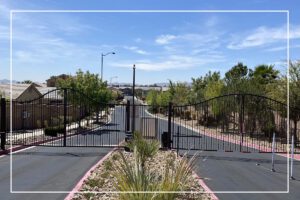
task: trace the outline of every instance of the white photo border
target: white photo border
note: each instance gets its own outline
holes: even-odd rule
[[[270,194],[280,193],[278,194],[289,193],[289,185],[290,167],[289,162],[290,158],[289,133],[289,77],[290,52],[289,50],[290,44],[290,23],[289,10],[10,10],[10,136],[12,136],[12,70],[13,66],[12,57],[12,40],[13,24],[12,22],[13,18],[13,14],[18,13],[286,13],[287,21],[286,20],[287,26],[287,36],[286,40],[287,50],[286,54],[287,58],[286,60],[287,70],[287,155],[286,153],[287,161],[287,191],[213,191],[209,192],[185,191],[176,192],[172,191],[145,191],[127,192],[105,191],[98,192],[98,191],[38,191],[13,191],[12,188],[12,142],[10,145],[10,193],[31,194],[40,194],[63,193],[75,193],[79,194],[90,193],[96,194],[101,193],[111,193],[115,194],[128,193],[173,193],[184,194],[182,193],[191,194],[211,193],[216,194],[234,193],[243,194],[257,194],[261,193]]]

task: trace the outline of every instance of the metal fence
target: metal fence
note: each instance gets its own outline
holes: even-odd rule
[[[102,104],[80,92],[70,89],[56,89],[49,92],[37,99],[29,101],[23,102],[14,101],[10,102],[6,101],[6,111],[12,105],[12,116],[8,112],[6,115],[6,132],[10,129],[9,122],[12,117],[12,121],[11,133],[6,134],[6,144],[19,145],[32,145],[55,146],[90,146],[109,147],[118,146],[125,138],[125,105],[121,104]]]
[[[104,104],[88,97],[83,93],[70,89],[55,89],[35,100],[23,102],[1,100],[1,147],[5,148],[4,144],[23,145],[61,146],[80,147],[110,147],[123,146],[126,136],[131,135],[133,131],[138,131],[147,139],[156,139],[162,142],[162,146],[175,149],[219,151],[262,152],[271,152],[273,134],[275,134],[275,152],[288,152],[288,126],[290,136],[294,134],[295,142],[295,152],[300,154],[300,137],[299,120],[295,117],[299,111],[295,109],[290,109],[290,120],[287,119],[287,106],[274,100],[261,96],[249,94],[232,94],[218,97],[195,104],[185,105],[175,105],[171,103],[167,106],[153,106],[145,105],[140,101],[133,103],[128,100],[117,104]],[[13,120],[10,128],[10,116]],[[8,111],[12,106],[12,114]],[[12,133],[7,133],[10,129]]]
[[[272,137],[275,133],[275,152],[287,152],[288,148],[288,133],[287,129],[289,124],[289,135],[293,134],[295,138],[295,147],[296,152],[300,152],[300,145],[299,141],[300,133],[297,128],[298,122],[290,117],[290,121],[287,121],[287,106],[279,102],[265,97],[249,94],[232,94],[214,98],[197,104],[186,105],[182,106],[172,106],[171,127],[172,148],[179,149],[197,150],[220,151],[260,152],[272,152]]]

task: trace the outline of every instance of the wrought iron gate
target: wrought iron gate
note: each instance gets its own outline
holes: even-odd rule
[[[122,146],[122,141],[134,131],[140,131],[145,138],[161,140],[163,146],[174,149],[217,151],[263,152],[271,152],[273,133],[276,137],[275,152],[287,152],[288,133],[295,137],[295,152],[300,154],[300,139],[299,120],[293,117],[299,110],[290,108],[290,121],[287,117],[287,106],[277,101],[261,96],[249,94],[233,94],[221,96],[195,104],[183,105],[155,106],[146,105],[139,101],[133,104],[128,100],[118,104],[102,104],[96,100],[90,98],[83,93],[70,89],[55,89],[34,100],[23,102],[1,100],[1,148],[4,149],[4,144],[23,145],[86,147],[109,147]],[[12,122],[11,133],[4,134],[10,130],[10,106],[12,106]]]
[[[102,104],[96,100],[88,97],[83,93],[70,89],[56,89],[46,93],[40,98],[29,101],[20,102],[18,101],[12,101],[12,122],[11,133],[7,134],[6,144],[19,145],[63,146],[74,147],[112,147],[119,146],[125,137],[125,128],[126,104]],[[9,123],[10,114],[6,114],[6,131],[9,131]],[[10,107],[10,102],[6,101],[6,109]]]
[[[296,143],[296,152],[300,152],[299,140],[300,132],[297,126],[298,122],[293,123],[293,119],[287,120],[287,106],[277,101],[261,96],[249,94],[231,94],[217,97],[197,104],[178,106],[172,106],[169,118],[171,118],[169,124],[172,141],[171,148],[177,149],[219,151],[262,152],[271,152],[272,148],[272,137],[274,133],[276,138],[275,147],[275,152],[286,152],[288,149],[287,143],[291,143],[288,140],[288,126],[290,137],[293,133]],[[291,112],[300,112],[293,109],[291,108]]]

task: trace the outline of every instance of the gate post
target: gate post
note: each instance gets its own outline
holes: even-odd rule
[[[66,142],[67,128],[66,129],[67,123],[67,89],[64,89],[64,131],[63,142],[63,146],[66,147]]]
[[[173,107],[173,106],[172,102],[169,102],[168,111],[168,135],[167,139],[168,145],[167,144],[168,148],[171,148],[171,142],[172,144],[171,137],[171,132],[172,126],[171,128],[172,123],[171,125],[172,116],[173,112],[172,113]]]
[[[243,142],[244,126],[244,99],[245,97],[243,93],[241,96],[240,112],[239,114],[240,116],[239,115],[240,131],[240,153],[242,150]]]
[[[290,172],[290,179],[295,180],[295,178],[293,176],[293,167],[294,153],[294,135],[292,135],[291,148],[291,157]]]
[[[6,138],[6,102],[5,98],[1,98],[1,128],[0,132],[1,136],[1,149],[4,150],[5,150]]]
[[[274,160],[275,148],[275,132],[273,133],[272,146],[272,167],[271,171],[274,172],[275,172],[274,164]]]
[[[130,132],[130,102],[131,101],[127,100],[126,107],[126,114],[125,118],[127,119],[125,119],[126,123],[126,132]]]

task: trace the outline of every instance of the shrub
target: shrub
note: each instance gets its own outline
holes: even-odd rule
[[[177,164],[176,161],[176,155],[171,153],[166,160],[166,163],[163,176],[161,179],[156,172],[150,172],[149,168],[144,168],[138,155],[137,149],[135,146],[133,154],[133,162],[129,162],[121,152],[120,153],[121,159],[114,166],[114,175],[118,181],[115,184],[116,189],[121,192],[152,191],[172,191],[177,192],[186,190],[187,182],[190,174],[195,162],[195,156],[189,160],[185,154]],[[175,199],[179,197],[179,193],[162,193],[158,194],[150,193],[120,193],[120,200],[146,200],[150,199],[155,200],[168,200]]]
[[[110,171],[112,168],[112,162],[109,160],[105,161],[104,164],[105,170]]]
[[[184,119],[189,120],[191,120],[191,111],[187,110],[185,111],[184,112]]]
[[[46,129],[49,125],[48,124],[48,120],[44,120],[44,126]]]
[[[196,155],[194,155],[189,161],[188,159],[186,153],[181,159],[179,163],[176,166],[175,161],[176,157],[175,156],[171,157],[168,158],[167,161],[164,174],[163,179],[159,186],[159,190],[162,191],[173,191],[175,192],[180,191],[184,191],[187,189],[186,187],[189,176],[191,174],[193,166],[194,168]],[[160,193],[158,199],[176,199],[179,195],[178,193]]]
[[[102,179],[103,177],[104,179],[109,177],[109,173],[110,172],[106,171],[100,175]]]
[[[42,127],[41,122],[41,120],[37,120],[36,123],[37,128],[41,128]]]
[[[44,132],[46,136],[58,137],[56,136],[59,134],[63,134],[64,132],[64,127],[62,126],[57,126],[53,127],[49,127],[45,128]]]
[[[116,161],[120,159],[120,155],[118,154],[113,154],[112,159],[114,161]]]
[[[157,140],[151,140],[149,141],[145,140],[139,132],[135,132],[132,140],[127,143],[129,144],[125,145],[132,151],[133,151],[135,147],[137,149],[137,153],[140,159],[143,167],[147,159],[151,158],[158,152],[160,144]]]
[[[197,113],[193,112],[192,115],[192,120],[197,120]]]
[[[137,147],[134,147],[134,153],[133,151],[134,158],[132,163],[129,162],[121,152],[120,153],[121,160],[114,166],[115,170],[115,175],[117,182],[115,185],[118,191],[157,191],[157,181],[154,181],[156,177],[154,173],[150,173],[150,172],[144,169],[137,151]],[[147,193],[120,193],[119,198],[122,200],[145,200],[154,199],[155,194]]]
[[[99,180],[97,179],[88,179],[90,180],[86,181],[86,184],[93,188],[99,185]]]
[[[216,126],[217,124],[217,123],[216,119],[212,116],[208,115],[210,116],[202,115],[204,116],[200,116],[198,120],[198,125],[207,126],[207,127],[212,126]]]

